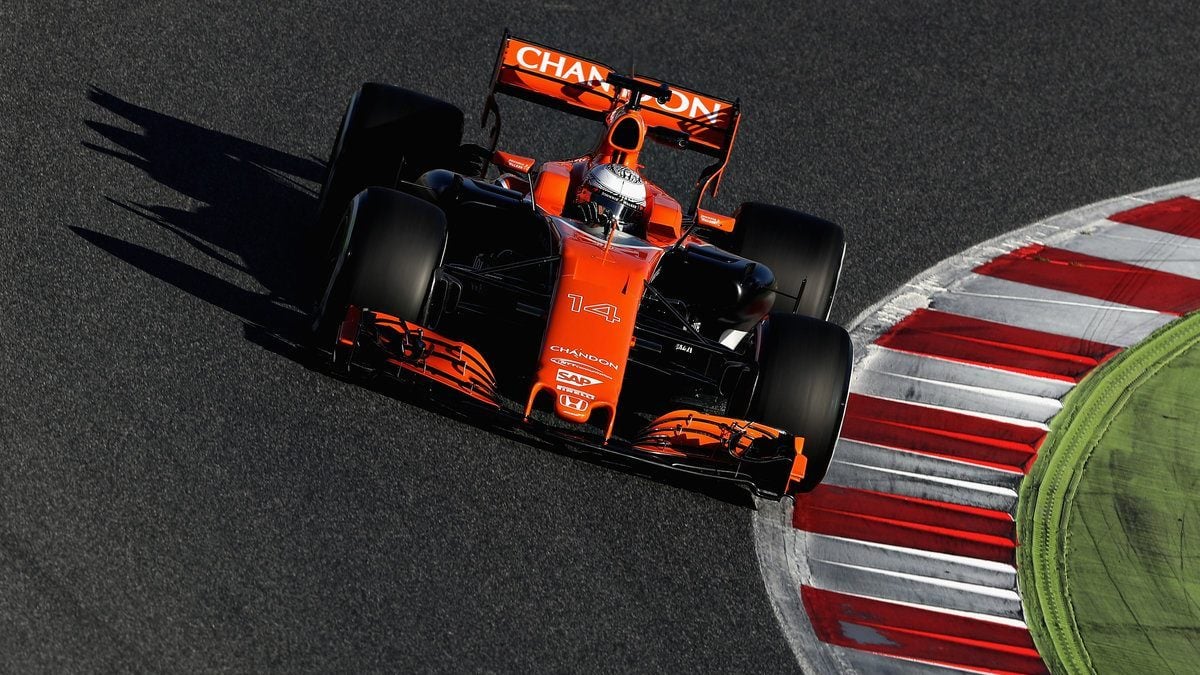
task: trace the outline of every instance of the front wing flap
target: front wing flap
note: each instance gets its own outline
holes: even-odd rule
[[[381,359],[381,365],[394,367],[397,377],[406,373],[435,382],[492,408],[500,408],[494,374],[482,355],[468,344],[448,338],[414,323],[386,314],[350,306],[340,328],[333,353],[334,365],[348,372],[356,355],[365,348]]]

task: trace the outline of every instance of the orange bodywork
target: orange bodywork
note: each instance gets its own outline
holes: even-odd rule
[[[554,294],[536,376],[524,411],[528,417],[539,394],[550,391],[554,396],[553,408],[561,419],[579,423],[588,422],[595,410],[605,410],[608,416],[605,438],[610,437],[644,285],[664,251],[657,247],[614,244],[613,239],[619,232],[613,228],[607,241],[591,235],[564,221],[551,219],[560,245],[561,260],[560,275]]]
[[[661,246],[669,246],[677,242],[682,234],[683,228],[682,221],[683,217],[682,208],[678,202],[658,186],[647,181],[646,230],[647,239],[652,243]]]
[[[401,369],[430,379],[452,388],[480,402],[498,408],[495,376],[483,356],[475,349],[466,343],[448,338],[417,324],[383,313],[366,311],[351,305],[339,330],[336,350],[351,351],[355,349],[365,324],[369,324],[379,347],[390,354],[386,362]]]
[[[576,170],[577,165],[582,169],[583,162],[555,161],[544,162],[536,179],[534,190],[534,198],[538,208],[552,215],[561,216],[569,197],[575,189],[583,174]]]
[[[650,453],[682,457],[702,455],[718,458],[723,454],[731,455],[735,458],[744,457],[754,442],[764,438],[774,440],[785,436],[781,430],[761,424],[689,410],[681,410],[662,415],[646,427],[633,442],[635,448]],[[795,455],[790,473],[790,481],[798,481],[802,479],[806,470],[807,460],[803,453],[803,438],[793,437]]]
[[[493,153],[492,162],[498,166],[504,169],[524,174],[529,173],[535,164],[535,159],[507,152],[497,150]]]
[[[736,223],[735,218],[702,209],[698,209],[696,214],[697,222],[706,227],[724,232],[732,232]]]

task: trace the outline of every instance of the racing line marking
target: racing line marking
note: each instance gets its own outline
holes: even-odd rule
[[[1200,179],[1098,203],[1039,222],[974,247],[931,268],[858,317],[854,322],[855,368],[842,438],[824,484],[794,502],[761,502],[754,518],[756,545],[764,581],[783,630],[804,672],[920,673],[971,672],[1046,673],[1046,668],[1027,630],[1016,582],[1014,517],[1019,487],[1065,397],[1086,374],[1160,327],[1200,307]]]

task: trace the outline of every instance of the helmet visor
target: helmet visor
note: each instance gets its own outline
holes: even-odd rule
[[[597,207],[600,213],[622,227],[637,221],[640,216],[641,209],[621,201],[601,191],[593,191],[589,201]]]

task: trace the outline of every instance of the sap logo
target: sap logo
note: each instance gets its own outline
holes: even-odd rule
[[[586,387],[601,383],[601,380],[563,369],[558,369],[556,379],[559,382],[579,387]]]
[[[602,371],[590,365],[569,359],[554,357],[549,360],[556,365],[568,367],[576,370],[580,370],[608,379],[609,376]]]
[[[587,410],[589,406],[589,402],[581,398],[565,394],[560,394],[559,401],[562,406],[578,412],[583,412]]]
[[[586,85],[590,87],[598,87],[606,93],[612,94],[612,86],[604,81],[608,73],[608,69],[602,70],[593,64],[583,62],[566,55],[527,45],[517,50],[516,55],[517,62],[521,67],[551,76],[557,79]],[[689,96],[678,90],[672,90],[671,98],[665,103],[660,103],[652,96],[643,96],[641,102],[644,107],[660,110],[677,115],[684,115],[693,119],[706,118],[712,123],[717,123],[722,104],[715,101],[706,100],[699,96]]]

